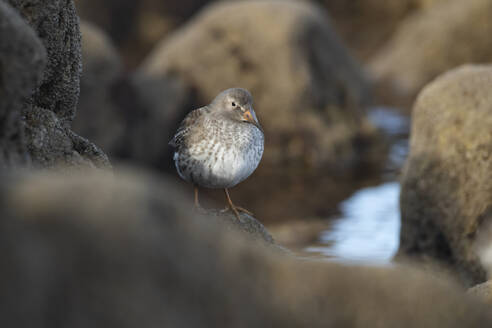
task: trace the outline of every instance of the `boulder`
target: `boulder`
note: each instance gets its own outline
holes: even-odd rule
[[[191,110],[209,103],[220,91],[232,87],[243,87],[250,90],[254,98],[256,111],[266,134],[265,154],[255,176],[241,185],[241,198],[261,216],[269,219],[295,217],[300,213],[298,202],[308,203],[312,200],[316,201],[304,215],[317,214],[326,207],[326,197],[314,199],[311,193],[324,194],[333,183],[322,179],[329,176],[349,176],[355,172],[368,171],[374,162],[374,145],[378,144],[375,131],[359,109],[369,101],[369,90],[363,73],[334,33],[327,17],[318,7],[300,1],[236,1],[210,5],[191,21],[162,41],[153,51],[139,69],[133,81],[145,96],[149,112],[169,118],[160,128],[167,133],[166,141],[170,139],[182,118]],[[175,107],[171,113],[165,107],[168,99],[161,94],[166,89],[159,87],[159,82],[177,78],[192,92],[190,96],[191,106]],[[282,200],[283,207],[269,204],[258,192],[259,188],[272,199]],[[173,163],[163,146],[161,162]],[[152,95],[149,91],[149,85],[155,85]],[[287,194],[295,197],[288,200],[284,198]]]
[[[380,268],[345,266],[333,263],[300,259],[277,251],[263,243],[252,242],[241,232],[224,229],[223,224],[209,216],[203,216],[193,213],[180,188],[166,178],[135,172],[117,172],[113,174],[93,170],[79,173],[24,173],[20,175],[1,175],[0,182],[0,262],[1,267],[0,295],[2,323],[7,326],[26,327],[163,327],[318,327],[484,327],[492,324],[489,307],[475,301],[446,279],[427,276],[421,272],[402,267]]]
[[[403,19],[422,10],[426,10],[437,3],[450,0],[400,0],[396,1],[388,0],[316,0],[320,3],[328,10],[333,20],[333,22],[343,39],[354,52],[360,60],[364,62],[368,61],[393,34]]]
[[[35,91],[33,95],[33,102],[38,106],[54,112],[63,124],[69,124],[75,115],[76,108],[79,92],[79,82],[81,67],[80,36],[79,25],[73,1],[45,0],[7,0],[35,30],[46,50],[48,59],[43,75],[41,85]]]
[[[163,154],[169,156],[172,150],[167,147],[169,139],[169,123],[176,121],[175,114],[178,108],[185,107],[189,102],[190,93],[178,79],[169,79],[157,81],[150,81],[145,85],[140,85],[139,93],[123,67],[121,57],[110,38],[101,29],[90,23],[83,21],[81,25],[82,39],[82,53],[84,68],[81,79],[81,92],[77,116],[73,123],[74,131],[88,137],[102,148],[113,158],[120,160],[124,159],[133,161],[151,167],[168,169],[172,163],[163,160]],[[158,108],[147,105],[149,99],[165,99]]]
[[[1,71],[0,88],[2,95],[0,102],[0,115],[2,115],[1,156],[6,159],[7,166],[28,165],[39,167],[52,167],[58,165],[66,165],[108,167],[109,163],[105,154],[89,141],[77,135],[70,130],[70,124],[75,114],[79,91],[80,59],[80,37],[78,19],[72,2],[46,1],[32,1],[10,0],[1,4],[0,15],[4,17],[0,31],[3,35],[0,50],[0,65],[7,68]]]
[[[21,121],[21,113],[28,107],[25,103],[31,96],[34,90],[40,85],[47,60],[46,51],[34,32],[13,8],[4,2],[0,2],[0,46],[0,168],[30,164],[30,158],[27,154],[27,147],[24,132],[24,127]]]
[[[82,21],[80,26],[82,37],[82,52],[83,70],[80,82],[80,95],[77,113],[72,126],[74,131],[89,138],[110,155],[113,155],[122,144],[126,127],[126,120],[115,98],[116,92],[123,80],[123,70],[120,57],[112,42],[103,31],[90,23]]]
[[[145,56],[160,39],[189,18],[209,1],[205,0],[166,1],[154,0],[108,0],[104,1],[94,0],[75,0],[78,11],[82,19],[92,22],[108,33],[110,37],[114,40],[119,51],[123,57],[125,64],[131,67],[137,66]]]
[[[423,89],[419,96],[413,109],[409,156],[405,165],[401,182],[402,186],[400,201],[402,220],[399,255],[419,259],[430,258],[438,261],[455,272],[464,285],[471,286],[486,280],[486,270],[478,257],[476,248],[477,232],[492,219],[492,92],[492,66],[464,66],[442,75]]]
[[[407,107],[412,103],[419,90],[427,83],[438,75],[454,67],[467,63],[491,62],[492,58],[492,49],[488,46],[492,22],[490,18],[492,11],[492,0],[472,0],[468,1],[454,0],[449,0],[438,3],[427,10],[421,11],[408,17],[402,22],[393,36],[371,60],[369,66],[372,74],[378,85],[378,92],[392,104]]]

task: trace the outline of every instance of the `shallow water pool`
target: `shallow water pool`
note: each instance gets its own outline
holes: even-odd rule
[[[388,264],[396,252],[399,245],[400,219],[399,200],[400,185],[396,180],[408,153],[408,139],[409,121],[407,117],[399,114],[394,110],[383,108],[374,108],[369,113],[369,117],[373,124],[379,127],[389,139],[391,146],[386,163],[385,168],[381,174],[382,183],[379,185],[363,188],[355,192],[339,205],[339,215],[332,219],[329,228],[320,232],[317,242],[313,245],[305,247],[303,251],[308,253],[315,254],[337,261],[373,264]]]

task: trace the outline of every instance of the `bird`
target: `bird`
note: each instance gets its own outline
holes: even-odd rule
[[[250,211],[235,205],[231,200],[228,189],[235,186],[250,176],[258,166],[262,157],[264,149],[264,133],[253,108],[253,98],[248,90],[241,88],[230,88],[219,93],[209,105],[190,111],[180,124],[175,134],[169,143],[174,149],[174,161],[177,172],[180,177],[194,186],[194,204],[196,208],[201,209],[198,197],[199,187],[224,190],[227,203],[226,209],[232,210],[236,218],[240,220],[239,211],[252,215]]]

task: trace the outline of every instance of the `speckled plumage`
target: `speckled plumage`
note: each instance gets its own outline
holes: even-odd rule
[[[230,188],[241,182],[251,175],[258,165],[262,157],[264,146],[264,137],[263,132],[256,118],[252,105],[251,95],[245,89],[228,89],[220,94],[210,105],[197,109],[189,113],[182,122],[170,144],[175,147],[174,161],[180,177],[194,185],[209,188]],[[251,112],[250,121],[245,121],[243,117],[247,114],[246,109]],[[236,104],[233,108],[232,104]]]

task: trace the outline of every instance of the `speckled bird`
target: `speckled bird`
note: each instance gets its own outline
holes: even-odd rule
[[[239,220],[239,210],[251,215],[252,213],[240,207],[234,205],[229,195],[228,189],[242,182],[252,174],[261,160],[264,148],[264,135],[253,108],[253,100],[251,95],[247,90],[240,88],[232,88],[219,93],[215,99],[208,105],[191,111],[184,119],[169,144],[175,148],[174,161],[179,176],[186,181],[194,185],[195,206],[200,208],[198,197],[198,187],[220,189],[224,190],[228,206]]]

